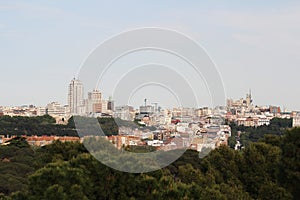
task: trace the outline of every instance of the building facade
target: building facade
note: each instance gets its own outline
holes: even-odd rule
[[[65,116],[67,111],[67,107],[66,106],[62,106],[60,103],[56,102],[52,102],[52,103],[47,104],[46,109],[46,114],[47,114],[53,117],[60,116]]]
[[[74,78],[73,80],[72,78],[70,85],[69,83],[68,96],[68,103],[70,111],[70,114],[81,114],[83,110],[82,111],[84,95],[83,86],[82,82]]]
[[[296,115],[298,116],[293,117],[293,127],[300,127],[300,115]]]
[[[94,91],[88,93],[87,106],[87,112],[88,114],[95,113],[101,113],[102,111],[102,95],[100,91],[96,89],[92,90]]]

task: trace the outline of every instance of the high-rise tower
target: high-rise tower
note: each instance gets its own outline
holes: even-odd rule
[[[87,106],[87,112],[90,113],[100,113],[102,110],[101,104],[102,96],[100,91],[96,89],[92,90],[94,91],[88,93]]]
[[[83,104],[83,97],[84,99],[83,92],[83,85],[81,81],[77,79],[73,78],[70,83],[69,85],[68,94],[68,103],[70,110],[70,114],[81,114],[82,110],[81,111]]]

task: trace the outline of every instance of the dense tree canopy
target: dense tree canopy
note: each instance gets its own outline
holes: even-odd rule
[[[45,135],[68,136],[78,136],[73,118],[72,116],[66,125],[60,124],[55,124],[55,119],[48,115],[33,117],[20,117],[0,116],[0,135],[19,135],[17,136],[26,135],[39,135],[37,136]],[[134,122],[126,121],[120,119],[106,118],[97,118],[96,120],[98,121],[104,133],[109,136],[118,134],[118,126],[128,126],[136,128],[138,127]],[[94,122],[95,118],[80,117],[80,119],[83,123],[87,129],[85,134],[87,135],[91,134],[91,130],[93,130],[94,126],[98,126],[98,122],[96,125]]]
[[[21,138],[15,138],[8,146],[0,146],[0,199],[154,199],[265,199],[299,199],[300,181],[299,171],[300,167],[299,156],[300,129],[294,129],[286,132],[283,136],[267,136],[259,142],[252,143],[241,151],[236,151],[230,148],[223,146],[212,151],[204,158],[199,158],[199,153],[189,150],[175,162],[166,168],[149,173],[139,174],[126,173],[114,170],[102,164],[87,152],[81,143],[64,143],[57,141],[50,145],[39,148],[32,148]],[[130,148],[126,150],[141,152],[150,151],[150,149]]]
[[[270,124],[257,127],[255,127],[237,126],[235,123],[231,123],[230,126],[232,130],[232,135],[229,139],[229,146],[233,148],[236,142],[237,136],[237,132],[240,131],[241,133],[240,137],[237,139],[243,144],[241,145],[247,146],[252,142],[256,142],[262,139],[267,135],[274,135],[278,136],[283,135],[286,129],[292,127],[292,119],[273,118],[270,122]]]

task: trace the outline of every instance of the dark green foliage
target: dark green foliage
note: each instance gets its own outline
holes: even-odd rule
[[[167,168],[172,174],[177,174],[178,172],[179,166],[180,166],[184,165],[188,163],[192,165],[194,168],[198,168],[199,169],[201,165],[200,164],[199,153],[195,151],[191,150],[187,150],[177,161],[169,165]]]
[[[133,199],[233,199],[298,199],[300,188],[299,170],[300,166],[300,129],[293,129],[281,136],[267,135],[259,142],[254,142],[241,151],[235,151],[229,147],[223,146],[210,152],[206,157],[200,160],[198,152],[188,150],[175,162],[166,168],[149,173],[141,174],[133,174],[117,171],[104,165],[91,156],[80,143],[68,143],[56,142],[50,145],[37,149],[31,149],[20,137],[7,146],[0,146],[0,194],[0,199]],[[143,151],[145,150],[136,148],[131,151]]]
[[[277,200],[287,200],[292,199],[292,195],[286,191],[287,190],[283,188],[272,182],[265,182],[260,188],[258,192],[258,199],[265,200],[270,200],[268,199]]]
[[[32,161],[33,161],[34,153],[30,148],[28,144],[21,138],[16,138],[11,141],[10,145],[4,146],[0,146],[0,193],[8,194],[20,190],[22,191],[27,189],[27,176],[35,171]]]
[[[234,123],[231,123],[230,126],[232,131],[232,135],[228,140],[230,148],[234,148],[234,146],[236,142],[237,132],[240,131],[241,133],[239,140],[244,146],[248,146],[251,142],[256,142],[264,138],[265,135],[274,135],[276,136],[283,135],[286,130],[287,129],[292,127],[292,119],[273,118],[270,122],[270,125],[267,126],[265,125],[257,127],[252,127],[238,126]]]
[[[92,118],[77,116],[75,116],[70,118],[67,125],[69,129],[75,130],[75,127],[78,131],[79,136],[94,135],[106,135],[108,136],[113,135],[117,135],[118,133],[118,125],[115,120],[116,119],[110,118]],[[119,123],[121,123],[120,121],[119,119]]]
[[[125,148],[126,151],[138,153],[143,153],[152,152],[156,151],[156,148],[151,146],[129,146]]]
[[[247,187],[247,191],[256,198],[258,197],[260,187],[264,186],[268,182],[277,180],[279,163],[281,154],[280,148],[262,143],[252,143],[249,147],[245,149],[243,153],[245,162],[244,169],[245,170],[242,176],[242,180]]]
[[[280,179],[279,179],[282,184],[288,191],[292,193],[294,197],[300,197],[300,128],[297,128],[287,132],[285,138],[284,136],[281,143],[282,155],[280,165]]]
[[[284,128],[291,128],[292,126],[292,118],[290,119],[274,118],[270,121],[270,125],[275,127]]]
[[[68,136],[78,136],[75,125],[73,117],[69,118],[67,125],[55,124],[55,119],[48,115],[43,116],[35,117],[20,117],[0,116],[0,135],[12,135],[16,136],[29,135],[36,135],[40,136],[45,135]],[[95,135],[99,135],[99,124],[104,133],[108,136],[118,134],[118,127],[125,126],[135,128],[139,128],[134,122],[121,120],[122,119],[104,118],[97,118],[78,117],[86,129],[83,133],[83,135],[91,135],[91,131],[95,131]]]
[[[2,116],[0,118],[0,135],[19,135],[17,136],[26,135],[52,135],[65,136],[63,135],[70,136],[77,136],[77,132],[76,131],[72,129],[67,129],[69,128],[64,125],[59,125],[55,124],[55,119],[48,115],[43,115],[45,116],[33,117],[22,117],[16,116],[18,117]]]
[[[83,190],[88,191],[91,187],[89,177],[85,177],[85,171],[81,168],[76,166],[72,166],[72,163],[64,161],[57,161],[59,162],[52,163],[43,168],[39,170],[29,177],[29,195],[35,198],[32,199],[54,199],[56,196],[56,199],[65,199],[65,197],[70,197],[74,195],[81,195],[84,199],[87,196],[82,192]],[[77,188],[78,190],[78,194],[71,193]]]

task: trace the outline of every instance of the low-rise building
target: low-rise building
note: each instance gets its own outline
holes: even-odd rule
[[[300,127],[300,115],[296,115],[298,116],[293,117],[293,127]]]

